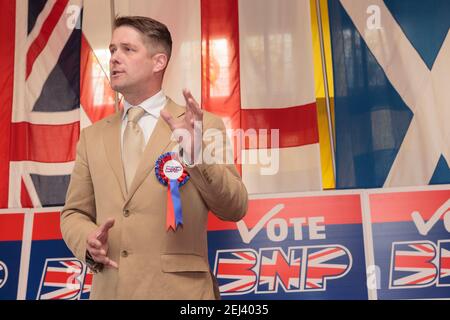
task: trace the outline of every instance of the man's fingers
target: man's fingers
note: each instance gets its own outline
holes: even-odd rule
[[[101,249],[102,244],[101,243],[99,240],[95,239],[90,239],[88,240],[88,244],[91,248],[100,249]]]
[[[190,123],[194,121],[194,114],[191,109],[192,108],[186,107],[186,111],[185,115],[184,120],[187,124],[192,124]]]
[[[118,264],[114,261],[113,260],[108,258],[108,260],[109,260],[107,264],[104,265],[107,266],[118,269]]]
[[[107,256],[106,253],[107,252],[103,249],[96,249],[90,248],[88,250],[92,257],[96,262],[104,264],[106,266],[114,268],[118,268],[118,264]]]
[[[189,110],[198,118],[202,116],[204,114],[203,113],[199,105],[192,95],[192,94],[189,90],[185,89],[184,88],[183,93],[184,97],[186,101],[188,110]]]
[[[104,243],[107,241],[107,237],[109,229],[113,227],[115,221],[113,218],[109,218],[107,221],[100,226],[96,235],[96,238],[103,243]]]
[[[94,257],[95,256],[106,256],[106,251],[103,249],[98,249],[94,248],[90,247],[92,248],[88,248],[89,253]]]
[[[184,88],[182,91],[184,97],[186,101],[187,103],[188,101],[188,100],[191,95],[190,91],[188,89]]]
[[[169,126],[172,131],[175,130],[175,121],[171,115],[165,110],[161,110],[160,114],[163,119],[164,119]]]
[[[183,93],[186,103],[186,110],[184,120],[185,121],[177,122],[165,109],[160,112],[161,117],[166,121],[172,131],[174,131],[179,127],[188,129],[193,127],[194,122],[197,120],[201,120],[204,112],[200,109],[198,104],[193,97],[190,91],[184,88]]]
[[[193,109],[197,104],[190,91],[186,89],[184,89],[183,92],[184,97],[188,108],[194,111]]]
[[[94,257],[94,260],[103,264],[104,266],[109,267],[115,268],[118,269],[118,264],[114,261],[108,257],[107,256],[103,256],[101,257],[97,257],[98,260],[97,261]]]
[[[102,224],[99,228],[100,233],[104,233],[108,232],[108,230],[114,226],[114,224],[115,220],[113,218],[109,218],[106,222]]]
[[[198,104],[194,100],[190,98],[189,101],[188,106],[194,116],[197,118],[202,115],[202,112]]]
[[[99,262],[97,263],[101,263],[105,265],[108,265],[110,260],[107,256],[93,256],[94,261]]]

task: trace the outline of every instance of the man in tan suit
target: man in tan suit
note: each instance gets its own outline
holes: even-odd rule
[[[170,57],[172,42],[170,34],[166,26],[152,19],[143,17],[121,17],[116,19],[110,47],[111,55],[110,63],[112,88],[124,96],[124,110],[106,118],[83,130],[77,148],[77,156],[61,218],[61,230],[65,242],[77,258],[87,263],[95,271],[91,294],[91,299],[219,299],[217,284],[210,270],[207,255],[207,236],[206,232],[207,216],[209,210],[223,220],[238,221],[246,214],[248,194],[233,164],[203,163],[198,161],[199,150],[194,145],[206,146],[204,142],[195,144],[198,139],[198,127],[204,131],[215,127],[225,136],[225,129],[221,119],[207,112],[201,110],[189,91],[183,91],[187,106],[180,107],[162,93],[161,88],[164,72]],[[183,151],[178,158],[190,176],[188,182],[179,189],[182,208],[182,225],[174,230],[166,227],[168,190],[156,177],[154,167],[159,155],[178,149]],[[171,140],[172,132],[182,129],[195,138]]]

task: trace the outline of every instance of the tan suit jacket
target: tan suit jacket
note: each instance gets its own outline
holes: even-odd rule
[[[160,155],[173,149],[177,145],[170,140],[171,130],[165,121],[160,117],[144,151],[143,157],[128,193],[126,191],[121,154],[121,111],[83,130],[77,148],[77,155],[66,198],[66,203],[61,214],[61,230],[65,242],[78,259],[85,261],[87,236],[110,217],[115,218],[115,225],[109,232],[109,249],[108,256],[119,264],[119,269],[105,268],[94,276],[91,294],[91,299],[219,299],[217,284],[210,271],[207,253],[207,216],[209,209],[222,220],[239,221],[246,214],[248,197],[246,189],[234,165],[202,164],[187,169],[191,178],[180,190],[183,214],[183,226],[175,232],[166,230],[166,212],[167,188],[157,180],[154,170],[155,162]],[[203,129],[215,128],[225,131],[222,119],[204,111]],[[175,118],[183,117],[186,110],[169,99],[164,109]]]

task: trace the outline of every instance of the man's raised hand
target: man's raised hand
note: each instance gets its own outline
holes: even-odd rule
[[[88,236],[87,243],[87,250],[95,262],[102,263],[106,267],[118,268],[118,264],[107,256],[108,250],[108,233],[109,229],[113,227],[115,221],[113,218],[109,218],[106,222]]]
[[[186,112],[184,118],[180,120],[174,118],[165,110],[161,111],[161,116],[168,124],[178,142],[183,149],[188,159],[194,160],[200,151],[198,150],[194,150],[194,146],[198,145],[200,149],[202,144],[202,130],[203,112],[189,90],[184,89],[183,94],[186,101]],[[192,159],[193,155],[194,159]]]

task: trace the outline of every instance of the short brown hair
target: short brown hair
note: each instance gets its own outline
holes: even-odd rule
[[[138,16],[116,16],[114,23],[114,29],[115,29],[121,26],[129,26],[134,28],[141,32],[150,43],[156,47],[160,46],[164,51],[167,55],[168,59],[170,58],[172,49],[172,40],[170,32],[165,24],[153,19],[148,17]]]

